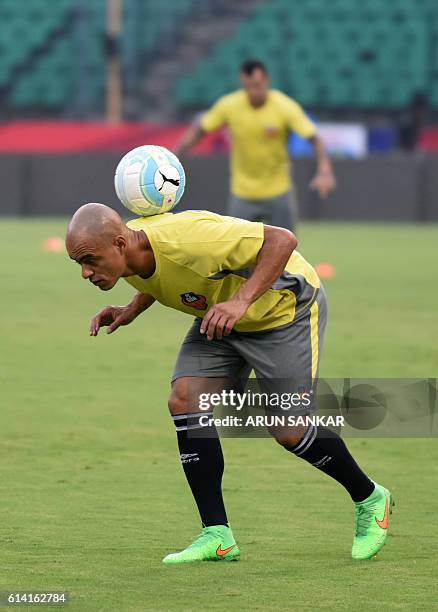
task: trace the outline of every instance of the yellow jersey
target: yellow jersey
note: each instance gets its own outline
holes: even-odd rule
[[[166,213],[130,221],[126,224],[132,230],[145,232],[153,250],[156,266],[155,272],[147,279],[137,275],[124,278],[127,282],[140,292],[151,295],[161,304],[191,315],[202,317],[212,305],[231,299],[252,272],[264,240],[264,224],[246,221],[205,211],[186,211],[179,213]],[[316,272],[296,250],[290,258],[282,275],[272,286],[249,307],[244,317],[237,322],[233,329],[240,332],[253,332],[266,330],[290,323],[306,313],[316,297],[320,282]]]
[[[313,122],[308,118],[299,104],[278,90],[269,90],[266,102],[260,107],[252,107],[245,91],[240,90],[221,97],[201,118],[201,127],[207,133],[224,126],[228,127],[231,137],[231,192],[238,197],[253,200],[273,198],[291,189],[291,175],[290,160],[287,147],[288,135],[291,130],[304,138],[310,138],[316,134],[316,128]]]

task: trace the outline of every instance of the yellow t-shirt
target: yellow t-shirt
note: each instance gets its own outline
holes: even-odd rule
[[[164,305],[194,316],[203,317],[209,308],[215,304],[230,299],[249,276],[255,264],[264,239],[263,224],[250,222],[205,211],[186,211],[178,214],[166,213],[127,222],[128,227],[137,231],[143,230],[147,235],[155,256],[156,270],[151,277],[144,279],[137,275],[124,279],[139,291],[150,295]],[[237,331],[246,332],[266,330],[289,323],[306,312],[314,298],[320,285],[318,275],[299,253],[294,251],[282,276],[259,298],[249,308],[245,315],[234,327]]]
[[[269,90],[266,102],[260,107],[255,108],[250,103],[245,90],[239,90],[220,98],[201,118],[201,127],[207,133],[224,126],[228,126],[231,136],[231,190],[234,195],[248,199],[265,199],[278,196],[291,189],[290,162],[287,147],[288,134],[291,130],[304,138],[310,138],[316,134],[316,127],[306,115],[299,104],[278,90]]]

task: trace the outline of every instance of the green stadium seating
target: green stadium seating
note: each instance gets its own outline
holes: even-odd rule
[[[162,0],[147,0],[141,3],[141,8],[140,21],[143,25],[143,31],[140,40],[140,44],[143,52],[147,52],[160,43],[161,37],[172,36],[177,31],[180,23],[189,12],[194,4],[194,0],[179,0],[172,2],[165,2]],[[129,18],[129,4],[126,4],[125,17]]]
[[[97,109],[103,107],[106,76],[106,61],[104,40],[107,18],[107,0],[83,0],[81,4],[76,0],[0,0],[0,87],[6,87],[8,91],[6,103],[9,109],[38,108],[61,112],[74,101],[82,71],[88,75],[87,96],[90,104]],[[123,27],[121,39],[122,60],[129,66],[134,52],[142,66],[142,75],[148,55],[164,38],[174,36],[182,21],[194,5],[194,0],[179,0],[167,3],[160,0],[124,0]],[[84,12],[82,22],[82,38],[78,34],[73,16],[77,16],[79,7]]]
[[[255,5],[251,15],[239,24],[233,36],[220,42],[212,52],[176,81],[174,91],[176,103],[183,108],[201,108],[210,104],[219,96],[238,87],[237,65],[248,56],[257,56],[268,64],[274,85],[310,107],[367,109],[376,107],[394,109],[403,107],[417,90],[428,94],[434,107],[438,109],[438,0],[266,0]],[[7,108],[39,107],[61,112],[74,101],[82,71],[88,76],[87,96],[93,108],[99,109],[104,100],[106,65],[104,37],[106,25],[106,0],[83,0],[82,5],[86,10],[84,25],[86,43],[83,50],[74,27],[73,11],[79,6],[77,0],[0,0],[0,86],[7,91],[5,103]],[[173,40],[182,24],[200,6],[193,0],[124,0],[124,27],[121,39],[122,60],[128,73],[134,62],[144,71],[157,48]]]
[[[73,54],[73,47],[70,40],[65,38],[59,40],[52,54],[43,58],[38,64],[38,68],[26,79],[19,80],[12,93],[11,98],[14,104],[18,106],[26,106],[41,105],[50,108],[65,105],[70,97],[73,93],[72,65],[71,58]]]
[[[50,107],[59,99],[65,101],[61,95],[63,91],[62,75],[59,79],[59,84],[55,83],[50,74],[53,65],[48,61],[52,55],[44,56],[45,45],[50,35],[62,25],[67,15],[67,11],[72,7],[72,0],[57,0],[49,5],[47,0],[28,0],[24,3],[13,0],[0,0],[0,40],[1,47],[0,76],[0,82],[2,86],[7,86],[10,82],[10,93],[7,103],[12,106],[20,106],[40,103],[44,106],[47,101]],[[23,69],[37,52],[35,61],[29,70]],[[47,70],[47,80],[41,79],[41,74]],[[61,53],[63,48],[62,44],[53,51]],[[58,74],[56,61],[54,64],[54,74]],[[73,56],[70,51],[68,60],[70,64]],[[13,76],[18,69],[17,76]]]
[[[414,93],[420,90],[429,94],[438,108],[438,51],[433,55],[434,49],[438,48],[438,20],[438,0],[276,0],[258,5],[251,16],[241,24],[232,38],[219,44],[212,54],[189,74],[180,78],[175,87],[175,97],[181,106],[203,107],[211,102],[211,89],[208,84],[210,68],[219,58],[227,64],[227,71],[217,73],[221,83],[216,89],[222,94],[230,90],[230,65],[236,72],[238,64],[245,56],[256,56],[266,62],[277,86],[307,105],[315,107],[336,108],[349,107],[367,110],[376,107],[395,109],[405,106]]]

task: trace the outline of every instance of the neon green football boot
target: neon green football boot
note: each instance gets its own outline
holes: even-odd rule
[[[223,525],[217,525],[204,528],[199,536],[185,549],[180,552],[169,554],[163,559],[163,563],[168,564],[175,564],[192,562],[197,561],[234,561],[240,559],[240,551],[235,541],[231,528]]]
[[[352,549],[352,558],[356,560],[363,560],[368,559],[375,555],[385,544],[388,532],[389,516],[392,512],[392,508],[394,504],[391,493],[379,484],[375,483],[375,489],[371,495],[363,501],[355,504],[356,508],[355,525],[355,534]]]

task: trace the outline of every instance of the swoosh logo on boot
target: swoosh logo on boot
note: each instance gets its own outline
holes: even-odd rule
[[[222,550],[221,545],[217,548],[216,552],[217,556],[221,557],[225,555],[229,552],[236,547],[236,544]]]
[[[386,497],[386,502],[384,516],[382,520],[379,520],[376,516],[375,518],[376,522],[379,527],[383,529],[387,529],[388,525],[388,518],[389,510],[388,497]]]

